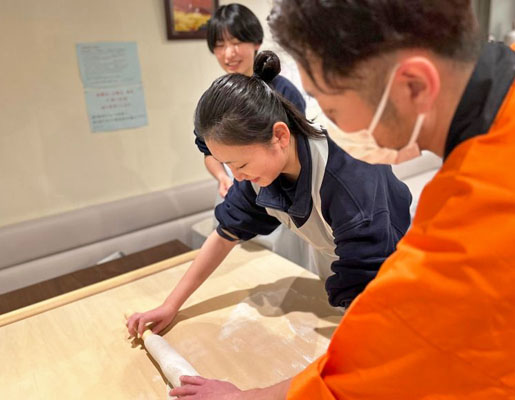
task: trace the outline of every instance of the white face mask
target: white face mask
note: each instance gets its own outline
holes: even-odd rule
[[[391,163],[396,164],[413,159],[421,155],[417,140],[419,135],[425,118],[425,114],[419,114],[415,123],[415,125],[407,145],[398,150],[380,146],[373,135],[373,133],[377,126],[384,112],[395,75],[399,65],[396,65],[391,74],[377,109],[368,128],[354,132],[347,132],[349,135],[358,134],[362,136],[366,136],[369,143],[375,151],[382,151],[386,150],[393,155]]]

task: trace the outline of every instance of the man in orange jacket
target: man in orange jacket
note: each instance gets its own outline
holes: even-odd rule
[[[377,276],[351,305],[334,334],[327,352],[296,377],[269,388],[241,392],[230,383],[185,377],[183,389],[186,399],[309,399],[387,400],[448,399],[478,400],[515,399],[515,51],[498,43],[489,43],[478,50],[476,21],[469,0],[277,0],[269,19],[274,38],[297,60],[305,89],[315,97],[326,114],[344,131],[364,131],[373,137],[378,146],[397,150],[397,162],[416,157],[423,148],[444,157],[444,165],[423,191],[411,229],[399,243],[397,250],[382,266]]]

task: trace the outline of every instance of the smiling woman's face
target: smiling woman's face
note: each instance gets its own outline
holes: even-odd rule
[[[262,144],[236,145],[226,145],[213,140],[206,140],[206,143],[211,153],[217,160],[226,164],[231,170],[236,180],[241,181],[246,180],[251,181],[262,187],[268,186],[279,176],[286,166],[287,160],[287,156],[278,143]]]
[[[260,46],[257,44],[246,42],[242,42],[236,38],[227,33],[223,35],[223,39],[217,41],[213,50],[218,62],[225,72],[230,73],[240,73],[251,77],[253,71],[254,56]]]

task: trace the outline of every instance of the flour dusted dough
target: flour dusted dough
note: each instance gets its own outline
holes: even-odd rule
[[[164,338],[149,331],[146,331],[143,336],[145,347],[159,365],[161,368],[163,373],[173,387],[177,387],[181,385],[179,377],[183,375],[190,375],[194,376],[199,375],[198,373],[189,362],[184,359],[181,355],[170,346]]]

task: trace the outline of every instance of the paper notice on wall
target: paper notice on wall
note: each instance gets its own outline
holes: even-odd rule
[[[135,128],[147,125],[147,118],[141,74],[137,52],[137,44],[133,42],[103,42],[98,43],[85,43],[77,44],[77,51],[80,74],[83,83],[89,121],[92,132],[99,132]]]

